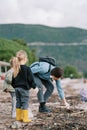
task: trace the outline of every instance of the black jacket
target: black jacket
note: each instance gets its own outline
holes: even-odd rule
[[[35,90],[36,86],[32,72],[29,66],[28,68],[26,65],[22,65],[19,67],[21,67],[19,72],[17,76],[15,77],[16,78],[12,77],[12,86],[15,88],[19,87],[24,89],[28,90],[32,88],[34,88]]]

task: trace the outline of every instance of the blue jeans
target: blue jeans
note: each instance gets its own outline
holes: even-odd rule
[[[51,81],[52,80],[47,80],[41,79],[36,75],[34,75],[34,79],[37,87],[38,87],[39,90],[37,94],[38,100],[40,103],[43,102],[47,102],[47,101],[51,95],[54,89],[54,87]],[[45,93],[44,94],[43,87],[47,88],[46,89]]]
[[[11,113],[12,117],[16,117],[16,96],[15,92],[9,92],[12,98],[12,106]]]
[[[16,96],[16,102],[17,100],[16,104],[16,108],[24,109],[28,109],[29,103],[29,90],[26,90],[22,88],[15,88]]]

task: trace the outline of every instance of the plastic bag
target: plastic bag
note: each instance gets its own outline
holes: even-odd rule
[[[84,89],[81,89],[80,93],[81,101],[87,102],[87,88],[82,88]]]

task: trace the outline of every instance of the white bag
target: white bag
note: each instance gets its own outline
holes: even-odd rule
[[[87,102],[87,88],[83,88],[82,90],[81,88],[80,95],[82,101]]]

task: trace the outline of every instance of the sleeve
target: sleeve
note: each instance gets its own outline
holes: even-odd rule
[[[9,90],[7,91],[13,91],[14,93],[14,89],[12,85],[12,76],[13,72],[14,71],[10,70],[6,73],[5,78],[3,85],[3,91],[7,89]]]
[[[64,92],[61,85],[61,80],[59,79],[57,80],[56,81],[56,85],[59,96],[61,99],[64,99]]]
[[[28,68],[28,76],[27,74],[28,81],[30,85],[31,88],[35,89],[36,87],[36,85],[33,74],[29,66]]]
[[[6,73],[5,77],[5,81],[9,84],[13,83],[12,82],[12,76],[13,72],[14,71],[10,70]]]
[[[3,91],[7,89],[9,86],[5,80],[4,79],[3,86]]]
[[[31,65],[30,67],[33,74],[40,72],[42,69],[39,62],[36,62],[32,64]]]

